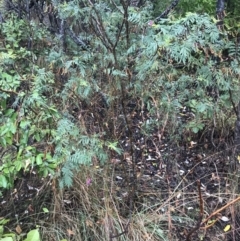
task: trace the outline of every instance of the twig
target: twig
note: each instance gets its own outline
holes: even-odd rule
[[[5,90],[0,88],[0,91],[5,93],[18,95],[18,93],[14,91],[10,90]]]
[[[120,13],[124,14],[124,10],[123,12],[121,8],[119,8],[119,6],[113,1],[115,0],[110,0],[113,4],[118,10]]]
[[[238,109],[237,109],[233,100],[232,93],[232,92],[229,88],[229,95],[232,106],[235,113],[238,119],[239,119],[239,116]]]
[[[191,237],[193,233],[200,229],[202,223],[203,215],[203,201],[201,191],[201,184],[199,179],[197,182],[198,189],[199,199],[200,210],[199,215],[199,219],[194,228],[189,232],[187,236],[186,241],[191,241]]]
[[[111,241],[115,238],[120,237],[122,235],[127,233],[128,232],[128,228],[130,223],[130,220],[129,220],[125,228],[123,229],[125,230],[120,233],[116,235],[112,236],[110,234],[110,239]]]
[[[70,28],[66,28],[67,32],[72,40],[73,40],[77,45],[82,46],[86,51],[88,48],[87,44],[79,37],[77,36],[76,35]],[[62,37],[64,34],[65,33],[62,33]],[[63,28],[61,28],[62,30],[63,32]]]
[[[168,232],[169,230],[168,235],[168,239],[170,240],[172,239],[171,235],[172,227],[171,210],[171,205],[170,207],[171,202],[168,202]],[[170,183],[169,181],[169,177],[167,177],[168,189],[168,193],[171,193]]]
[[[167,16],[171,10],[172,10],[176,7],[180,0],[174,0],[167,9],[164,10],[155,20],[159,21],[162,17],[163,18],[167,17]]]
[[[236,241],[236,232],[235,234],[236,230],[236,215],[234,211],[234,207],[232,205],[230,208],[230,211],[232,219],[232,229],[231,227],[232,233],[233,241]]]
[[[201,226],[214,216],[216,215],[231,205],[239,201],[240,201],[240,195],[239,197],[235,199],[228,203],[224,206],[215,211],[211,214],[205,219],[202,221]]]

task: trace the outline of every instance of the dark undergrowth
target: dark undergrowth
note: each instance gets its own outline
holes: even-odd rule
[[[4,192],[1,199],[0,217],[9,220],[4,229],[17,234],[17,229],[20,225],[23,234],[37,227],[40,231],[42,240],[152,240],[236,240],[240,239],[238,184],[239,177],[232,148],[225,145],[217,150],[211,150],[211,143],[199,143],[192,141],[181,146],[175,146],[175,142],[167,140],[157,143],[153,134],[147,137],[146,145],[143,153],[138,155],[137,163],[134,164],[136,170],[132,170],[133,164],[126,152],[122,158],[114,156],[105,166],[96,163],[88,167],[82,166],[79,172],[75,173],[72,188],[59,189],[57,178],[50,177],[41,180],[35,172],[19,177],[14,184],[14,189]]]

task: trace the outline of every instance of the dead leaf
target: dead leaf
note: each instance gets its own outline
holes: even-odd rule
[[[87,219],[86,222],[86,226],[89,227],[93,227],[93,222],[91,220]]]
[[[111,163],[114,164],[120,164],[121,162],[121,160],[116,158],[112,158],[114,159],[111,159]]]
[[[16,228],[16,232],[19,234],[23,233],[22,232],[22,230],[20,226],[21,225],[17,225]]]
[[[137,178],[140,178],[142,173],[141,172],[137,172]]]
[[[30,212],[34,212],[33,206],[30,204],[28,207],[28,211]]]
[[[75,234],[71,229],[67,229],[67,232],[68,236],[74,236]]]
[[[190,146],[189,147],[190,149],[194,147],[197,143],[198,142],[190,141]]]
[[[201,154],[197,154],[196,159],[197,157],[197,161],[201,161],[203,158],[203,157]]]
[[[101,225],[104,224],[104,220],[102,219],[101,219],[96,222],[96,223]]]

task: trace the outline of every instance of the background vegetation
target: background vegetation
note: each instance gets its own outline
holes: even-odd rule
[[[209,231],[206,213],[210,214],[220,206],[228,205],[233,199],[237,204],[238,180],[237,168],[238,158],[238,148],[230,149],[238,143],[240,131],[239,76],[240,72],[239,23],[238,8],[240,1],[226,1],[223,9],[216,13],[216,1],[137,1],[111,0],[100,1],[82,0],[62,1],[58,0],[46,1],[25,0],[15,1],[1,1],[0,31],[0,187],[3,210],[0,221],[0,240],[41,240],[75,240],[178,240],[190,240],[195,231],[199,231],[199,237],[214,240],[237,240],[238,230],[237,221],[231,224],[232,231],[225,235],[221,226],[212,224],[216,229]],[[212,195],[218,198],[218,203],[211,207],[202,205],[207,195],[202,197],[200,186],[191,193],[188,188],[199,180],[204,181],[207,175],[188,178],[188,185],[177,170],[181,168],[181,154],[188,153],[198,143],[197,155],[190,153],[201,163],[213,155],[222,155],[222,150],[227,156],[222,177],[225,184]],[[187,201],[195,211],[189,213],[183,196],[192,195]],[[183,171],[186,177],[197,171],[192,167]],[[215,170],[220,173],[218,162],[213,161]],[[227,184],[232,188],[230,193],[223,191]],[[232,208],[230,218],[238,220]],[[160,179],[151,181],[155,173]],[[159,183],[162,179],[163,183],[159,193]],[[229,215],[221,214],[226,219],[230,220]],[[208,157],[203,158],[203,152],[207,152]],[[11,211],[17,203],[17,210]],[[165,16],[159,17],[167,9]],[[151,172],[144,176],[146,170]],[[6,199],[11,200],[7,206]],[[15,216],[21,214],[20,220]],[[215,218],[214,223],[221,219]],[[227,174],[234,173],[234,177]]]

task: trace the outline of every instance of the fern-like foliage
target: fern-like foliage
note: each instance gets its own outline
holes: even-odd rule
[[[81,165],[87,165],[89,166],[93,164],[93,160],[98,161],[102,164],[106,162],[107,158],[106,150],[104,148],[104,142],[100,140],[97,135],[89,136],[91,135],[84,135],[76,124],[73,123],[70,119],[66,118],[62,118],[58,123],[58,127],[56,133],[56,149],[54,159],[61,160],[62,166],[61,172],[62,176],[60,183],[60,187],[66,186],[70,187],[72,184],[74,174],[81,169]]]
[[[71,186],[74,175],[84,165],[106,161],[109,148],[121,154],[118,144],[122,132],[129,138],[135,125],[131,107],[137,111],[147,108],[148,116],[138,128],[145,134],[157,127],[164,131],[169,124],[169,134],[177,134],[186,127],[196,132],[210,124],[217,114],[224,119],[231,110],[230,105],[239,101],[239,47],[236,41],[228,39],[228,32],[219,31],[213,19],[206,14],[189,13],[180,18],[164,19],[158,22],[148,21],[158,14],[150,1],[142,1],[140,8],[125,5],[127,1],[112,1],[72,0],[65,2],[59,0],[45,1],[43,7],[38,0],[35,11],[27,9],[23,11],[25,4],[12,3],[14,7],[11,14],[6,14],[7,20],[0,25],[1,36],[0,73],[0,142],[3,147],[11,152],[3,156],[3,175],[6,180],[13,180],[19,170],[35,166],[45,176],[61,166],[61,186]],[[183,122],[178,117],[180,109],[188,107],[193,112],[192,120]],[[160,2],[153,2],[163,10],[169,4]],[[11,161],[15,164],[11,175],[7,172]],[[205,1],[203,5],[210,8],[214,3]],[[4,182],[1,186],[9,186]],[[8,159],[12,154],[13,160]],[[231,98],[228,91],[232,92]],[[18,17],[21,11],[22,17]],[[34,16],[29,22],[30,16]],[[39,23],[34,19],[40,19]]]
[[[239,53],[237,45],[229,40],[227,35],[219,30],[212,20],[207,14],[201,15],[194,13],[188,13],[185,17],[178,20],[164,20],[150,26],[148,35],[144,36],[141,55],[138,55],[136,62],[139,64],[136,67],[139,79],[145,84],[146,79],[150,79],[145,86],[144,91],[140,88],[135,89],[142,95],[154,96],[154,98],[159,100],[159,108],[166,100],[166,94],[169,103],[169,107],[167,113],[171,112],[172,117],[178,113],[175,110],[182,106],[187,106],[191,108],[195,115],[196,123],[213,117],[220,108],[224,108],[229,109],[230,98],[228,90],[233,90],[235,94],[239,91],[239,87],[235,81],[239,75],[238,56]],[[230,70],[229,61],[236,66],[236,70]],[[239,100],[234,93],[236,103]],[[201,127],[203,129],[204,123]],[[196,131],[200,129],[193,129]]]

